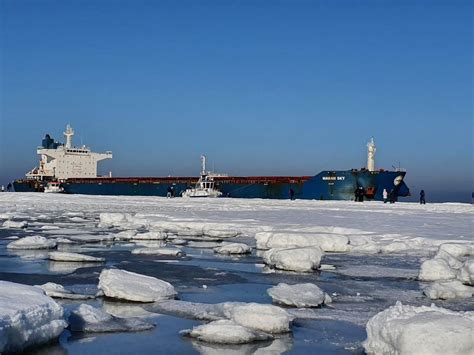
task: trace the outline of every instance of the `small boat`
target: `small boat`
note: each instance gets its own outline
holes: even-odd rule
[[[206,171],[206,158],[203,154],[201,157],[201,174],[199,179],[194,188],[188,188],[182,193],[182,197],[188,198],[205,197],[214,198],[222,196],[222,192],[215,188],[215,182],[213,177],[210,173]]]
[[[56,181],[50,181],[46,186],[44,189],[44,192],[47,193],[60,193],[64,192],[64,188],[62,186],[60,182]]]

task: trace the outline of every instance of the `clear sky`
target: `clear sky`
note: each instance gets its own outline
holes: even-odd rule
[[[416,195],[422,187],[427,193],[427,199],[469,201],[473,187],[473,4],[471,0],[433,1],[257,0],[253,1],[65,0],[1,0],[1,65],[0,184],[21,176],[37,164],[36,148],[46,132],[61,141],[65,125],[70,122],[76,131],[75,142],[87,144],[95,151],[113,150],[114,159],[100,165],[102,174],[112,169],[115,176],[198,175],[200,153],[206,153],[214,170],[235,175],[312,175],[327,169],[347,169],[366,166],[366,141],[373,135],[377,143],[376,166],[386,168],[399,164],[408,170],[406,182]]]

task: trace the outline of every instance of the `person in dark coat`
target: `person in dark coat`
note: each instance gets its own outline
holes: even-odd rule
[[[295,193],[293,189],[294,188],[290,188],[289,192],[290,196],[290,200],[294,200],[295,199],[294,197]]]
[[[426,203],[425,200],[425,194],[424,190],[421,190],[420,193],[420,204],[424,204]]]

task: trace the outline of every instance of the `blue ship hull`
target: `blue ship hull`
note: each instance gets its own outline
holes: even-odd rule
[[[393,193],[394,198],[409,196],[409,190],[403,180],[406,173],[399,171],[377,171],[371,172],[367,170],[350,170],[346,171],[324,171],[315,176],[299,177],[215,177],[216,188],[223,193],[223,197],[244,198],[285,199],[290,198],[290,189],[294,190],[294,198],[299,199],[338,200],[355,200],[355,190],[360,186],[364,189],[366,199],[382,200],[383,189]],[[167,196],[168,191],[171,186],[175,196],[181,196],[181,193],[194,184],[198,178],[106,178],[84,179],[68,179],[62,184],[66,193],[75,194],[111,195]],[[41,191],[44,187],[42,183],[25,180],[19,180],[14,183],[15,191]]]

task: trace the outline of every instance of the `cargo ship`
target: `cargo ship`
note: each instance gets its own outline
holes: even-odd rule
[[[409,189],[404,181],[406,171],[399,169],[389,170],[375,169],[375,143],[373,138],[367,143],[367,167],[340,171],[332,170],[325,170],[313,176],[230,176],[206,171],[204,163],[200,176],[190,177],[127,177],[97,176],[97,166],[99,161],[112,158],[112,152],[96,153],[86,146],[75,147],[72,142],[74,131],[68,124],[64,133],[66,144],[57,142],[47,133],[36,153],[40,155],[39,165],[28,172],[24,178],[12,182],[16,192],[43,192],[50,182],[59,182],[64,193],[75,194],[110,195],[179,196],[197,184],[203,185],[203,180],[212,181],[213,188],[219,191],[221,197],[242,198],[287,199],[291,197],[297,199],[338,200],[355,200],[355,190],[362,191],[366,200],[382,200],[384,188],[394,200],[410,195]]]

